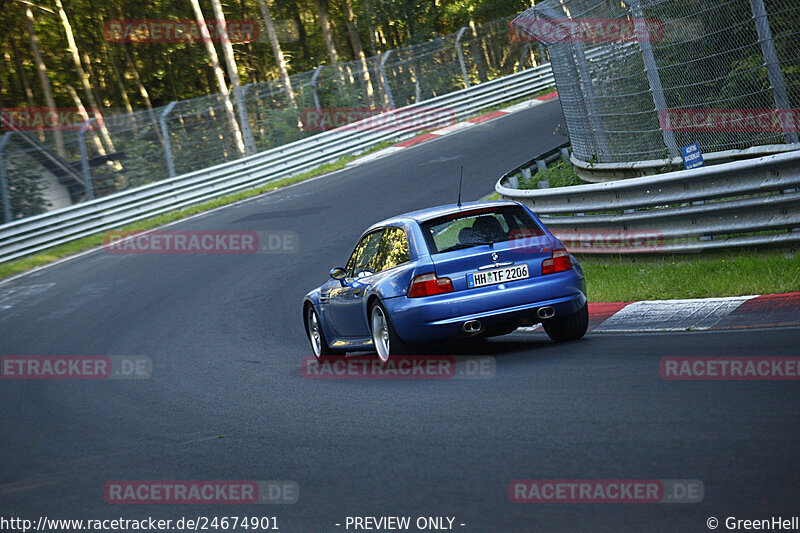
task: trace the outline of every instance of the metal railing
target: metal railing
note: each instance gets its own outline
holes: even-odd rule
[[[786,153],[651,176],[594,184],[545,189],[523,190],[507,186],[510,179],[519,172],[519,167],[504,175],[496,184],[496,191],[503,197],[519,201],[530,207],[571,250],[583,253],[685,253],[746,246],[781,245],[796,246],[800,239],[800,150]]]
[[[26,218],[0,226],[0,262],[8,261],[58,245],[222,196],[254,188],[275,180],[303,173],[348,155],[360,153],[384,142],[411,136],[417,131],[443,126],[487,108],[528,97],[554,85],[549,63],[389,112],[381,117],[394,113],[400,115],[432,107],[447,109],[448,113],[420,114],[424,118],[414,123],[414,130],[389,130],[381,126],[371,126],[371,118],[250,156],[127,191],[117,193],[52,212]]]

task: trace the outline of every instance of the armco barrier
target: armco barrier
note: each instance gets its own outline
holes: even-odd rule
[[[585,253],[684,253],[747,246],[780,245],[796,246],[800,240],[800,150],[786,153],[652,176],[594,184],[536,190],[523,190],[507,187],[508,179],[520,169],[505,174],[496,184],[496,191],[503,197],[519,201],[530,207],[554,233],[567,243],[568,248]]]

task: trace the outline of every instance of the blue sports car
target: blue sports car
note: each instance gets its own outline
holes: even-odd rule
[[[307,334],[317,358],[353,351],[375,350],[383,362],[393,355],[409,353],[410,346],[459,337],[486,337],[507,334],[520,326],[540,323],[553,341],[576,340],[585,334],[588,324],[588,310],[584,275],[577,261],[528,208],[516,202],[500,201],[447,205],[413,212],[376,223],[361,236],[345,266],[332,268],[328,282],[304,296],[303,315]]]

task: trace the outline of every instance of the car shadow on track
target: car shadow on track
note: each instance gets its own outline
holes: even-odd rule
[[[587,347],[591,339],[585,337],[579,340],[559,343],[553,342],[544,334],[512,334],[484,339],[462,339],[431,344],[414,346],[406,355],[417,357],[433,356],[470,357],[478,356],[509,357],[518,356],[529,357],[533,355],[541,355],[553,353],[573,352]],[[377,356],[372,352],[360,352],[356,353],[348,353],[348,357],[353,356],[366,357],[372,355]]]

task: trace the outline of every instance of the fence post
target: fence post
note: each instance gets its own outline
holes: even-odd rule
[[[166,118],[178,102],[176,101],[171,101],[166,107],[159,117],[159,121],[164,139],[164,145],[165,159],[167,164],[169,177],[171,178],[175,177],[175,169],[168,128],[166,122]]]
[[[82,126],[77,136],[80,150],[81,160],[81,167],[86,193],[86,200],[94,200],[94,186],[89,165],[85,139],[86,132],[95,120],[94,118],[88,118]]]
[[[666,110],[667,106],[656,62],[654,56],[649,33],[640,0],[630,0],[629,5],[634,23],[637,40],[640,46],[646,74],[660,124],[662,113]],[[672,158],[680,157],[680,152],[674,132],[666,130],[660,127],[664,142]]]
[[[245,147],[245,155],[248,156],[254,154],[254,138],[250,128],[249,120],[244,100],[244,94],[242,90],[242,87],[237,85],[235,88],[235,99],[237,102],[239,110],[239,118],[240,126]]]
[[[790,109],[791,105],[787,93],[785,81],[777,54],[765,6],[763,0],[749,0],[755,23],[765,65],[773,93],[776,109]],[[799,143],[798,134],[786,126],[786,121],[780,121],[783,126],[783,133],[787,143]]]
[[[395,109],[395,105],[388,78],[386,74],[385,68],[385,64],[393,50],[391,49],[384,52],[379,65],[381,78],[383,80],[390,109]]]
[[[310,81],[312,87],[312,91],[315,107],[320,118],[320,124],[323,131],[326,129],[319,97],[318,90],[318,78],[324,68],[324,65],[318,65],[315,70]]]
[[[10,201],[10,196],[5,166],[3,162],[3,151],[13,132],[9,131],[4,134],[0,140],[0,194],[2,198],[3,219],[4,223],[8,223],[12,221],[12,215]]]
[[[388,99],[385,86],[384,81],[380,73],[380,62],[382,55],[380,52],[370,58],[373,64],[372,69],[372,74],[377,81],[377,83],[379,94],[379,107],[382,109],[388,109]]]
[[[249,121],[249,115],[245,112],[244,118],[247,123],[248,140],[251,144],[251,148],[250,148],[253,152],[257,151],[256,141],[251,127]],[[242,107],[246,109],[246,100],[247,94],[253,83],[249,83],[241,86]],[[256,117],[256,121],[258,121],[258,117]],[[248,150],[246,145],[246,147],[246,153]]]
[[[462,74],[466,88],[469,88],[470,86],[469,78],[465,63],[463,52],[461,45],[461,40],[466,30],[470,28],[467,27],[462,27],[459,31],[456,38],[455,45],[456,50]]]
[[[549,53],[547,49],[542,43],[537,41],[538,50],[539,50],[540,59],[540,63],[545,63],[550,62]]]
[[[514,69],[516,73],[517,72],[524,69],[524,64],[527,60],[527,56],[530,51],[530,43],[528,43],[523,46],[522,52],[518,61],[518,67]],[[537,66],[534,58],[533,67]]]

